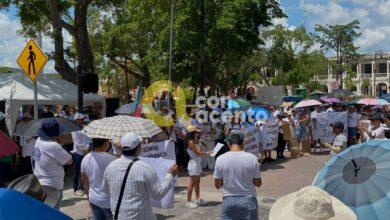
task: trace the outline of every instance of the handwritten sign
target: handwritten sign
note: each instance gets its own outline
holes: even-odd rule
[[[164,141],[162,142],[158,142],[147,144],[145,144],[141,145],[141,157],[160,158],[172,160],[176,160],[174,143],[170,141]]]
[[[251,153],[257,156],[259,153],[259,146],[260,142],[259,138],[258,131],[257,127],[253,126],[249,127],[244,130],[244,137],[245,135],[244,142],[244,151]]]
[[[275,121],[268,121],[267,123],[263,125],[265,130],[265,134],[267,137],[265,141],[264,140],[263,149],[266,150],[271,150],[277,147],[278,145],[278,144],[279,124]]]
[[[333,143],[335,136],[333,132],[333,128],[330,126],[332,123],[341,122],[344,124],[344,132],[347,136],[347,129],[348,123],[347,112],[324,112],[319,114],[318,123],[318,136],[321,142],[324,143]]]

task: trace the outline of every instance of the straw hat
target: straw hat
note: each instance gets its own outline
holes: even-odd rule
[[[272,220],[341,220],[356,220],[357,218],[353,211],[339,200],[318,187],[313,186],[309,186],[303,188],[299,191],[288,194],[282,197],[275,202],[270,211],[269,219]]]

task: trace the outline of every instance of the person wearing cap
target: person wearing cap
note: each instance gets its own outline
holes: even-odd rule
[[[38,179],[40,183],[43,187],[46,193],[46,201],[56,201],[53,206],[55,208],[60,209],[63,195],[64,179],[65,174],[63,166],[72,164],[72,156],[64,149],[61,146],[55,139],[60,133],[60,126],[55,118],[48,118],[42,120],[41,128],[38,131],[39,137],[36,142],[34,152],[35,165],[34,174]]]
[[[377,114],[371,114],[368,118],[370,122],[371,125],[370,128],[366,128],[365,126],[361,124],[359,128],[360,128],[361,132],[366,136],[367,140],[380,139],[386,139],[384,130],[382,126],[381,127],[381,122],[382,118],[380,114],[376,113]]]
[[[332,145],[327,143],[319,143],[323,146],[321,147],[325,147],[331,150],[330,155],[332,156],[337,154],[346,149],[347,145],[347,139],[344,133],[344,124],[340,122],[337,122],[330,125],[333,127],[333,133],[335,134],[335,138]]]
[[[262,184],[260,172],[260,167],[256,156],[250,153],[243,151],[244,145],[244,134],[240,132],[231,132],[227,139],[230,151],[222,155],[217,159],[213,177],[215,180],[215,187],[218,189],[222,189],[223,202],[221,212],[221,219],[243,219],[254,220],[258,219],[258,206],[256,188],[259,188]]]
[[[358,134],[358,128],[360,117],[361,116],[357,113],[354,105],[349,105],[348,108],[347,118],[348,120],[348,141],[349,145],[352,145],[357,144]]]
[[[103,190],[102,184],[103,182],[104,172],[107,166],[116,158],[110,154],[106,152],[110,146],[110,143],[108,139],[94,138],[92,140],[92,151],[85,156],[82,161],[81,166],[81,178],[83,185],[83,187],[89,200],[90,206],[92,210],[93,216],[92,220],[107,220],[112,219],[111,207],[110,200],[110,196],[107,192]]]
[[[91,139],[81,131],[71,132],[71,134],[73,142],[73,150],[71,151],[73,162],[73,185],[74,195],[79,196],[83,196],[82,183],[81,185],[80,174],[80,170],[82,161],[84,156],[88,151],[91,141]],[[76,113],[74,116],[74,120],[77,125],[84,126],[85,124],[85,115],[84,115],[80,113]]]
[[[119,205],[118,219],[128,220],[129,219],[145,219],[152,220],[157,218],[153,213],[151,201],[153,199],[158,200],[164,197],[172,187],[174,181],[174,177],[177,173],[177,164],[173,165],[169,170],[168,173],[162,181],[160,181],[154,168],[142,161],[138,160],[138,158],[141,153],[141,138],[132,131],[121,138],[121,146],[122,154],[120,158],[115,160],[109,164],[104,173],[103,184],[104,190],[110,194],[111,212],[115,215],[121,188],[122,188],[122,183],[125,183],[120,207]],[[126,181],[123,180],[130,163],[134,164],[131,167]]]
[[[187,149],[187,153],[189,154],[190,158],[187,168],[190,178],[188,186],[187,195],[187,200],[186,207],[192,209],[196,208],[204,203],[200,198],[200,181],[202,170],[201,161],[201,157],[210,155],[211,152],[202,152],[200,147],[198,145],[200,130],[195,126],[191,125],[187,127],[187,133],[185,139],[185,145]],[[196,198],[195,202],[192,202],[192,193],[195,188],[195,194]]]
[[[298,191],[286,195],[277,200],[273,205],[269,213],[269,220],[342,220],[356,220],[357,218],[356,214],[346,205],[338,199],[332,196],[325,191],[315,186],[307,186]]]

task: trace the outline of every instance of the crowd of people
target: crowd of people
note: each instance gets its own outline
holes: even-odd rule
[[[45,201],[56,208],[60,208],[63,195],[65,171],[72,169],[73,187],[75,196],[88,196],[94,219],[155,219],[152,209],[151,198],[160,199],[169,191],[174,183],[174,176],[179,172],[187,172],[190,177],[188,185],[186,208],[194,209],[204,204],[200,194],[200,182],[203,169],[214,170],[215,187],[222,190],[223,201],[222,206],[222,219],[257,219],[258,207],[256,196],[256,188],[262,185],[259,164],[271,163],[277,159],[286,159],[284,152],[296,149],[301,153],[309,155],[328,148],[333,156],[349,146],[372,139],[383,139],[390,138],[390,109],[387,105],[382,107],[334,104],[301,108],[284,107],[264,105],[263,107],[269,111],[269,118],[256,121],[244,114],[240,114],[236,121],[234,118],[216,123],[200,119],[197,111],[189,110],[190,121],[186,121],[159,103],[159,113],[172,116],[175,125],[161,128],[162,132],[152,137],[142,139],[134,133],[128,133],[120,139],[112,139],[90,138],[80,131],[74,132],[66,138],[60,138],[60,126],[53,116],[62,117],[73,121],[80,126],[84,126],[93,119],[88,115],[72,111],[69,106],[65,106],[57,113],[52,113],[50,105],[40,114],[44,119],[38,137],[21,137],[17,140],[22,149],[20,164],[24,173],[31,173],[36,176],[46,193]],[[143,161],[137,160],[141,152],[141,144],[168,140],[175,143],[176,165],[172,166],[163,180],[159,180],[155,169]],[[340,122],[331,124],[335,137],[333,143],[326,143],[319,138],[320,123],[319,116],[322,112],[342,112],[347,111],[347,124]],[[274,122],[279,126],[275,159],[270,149],[265,147],[267,136],[265,128],[270,121]],[[249,128],[256,128],[258,132],[258,154],[245,152],[245,130]],[[31,114],[24,113],[20,118],[18,126],[22,126],[32,120]],[[0,158],[1,166],[11,158]],[[218,143],[222,146],[217,152],[213,151]],[[6,181],[2,173],[1,181],[4,187]],[[195,191],[195,199],[191,196]],[[204,109],[209,112],[214,109]]]

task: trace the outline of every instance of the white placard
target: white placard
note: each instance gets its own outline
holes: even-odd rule
[[[279,126],[278,122],[277,122],[273,120],[272,121],[268,121],[263,125],[265,130],[264,130],[267,137],[265,142],[263,145],[263,149],[266,150],[271,150],[277,147],[278,145]]]
[[[141,145],[142,150],[140,156],[145,157],[158,158],[162,158],[176,161],[175,148],[174,143],[170,141],[164,141],[162,142],[158,142],[146,144]]]
[[[159,158],[144,157],[140,157],[141,160],[151,166],[156,170],[159,180],[162,181],[166,176],[168,172],[169,168],[175,164],[175,160],[170,160]],[[174,208],[174,189],[175,183],[173,183],[171,188],[165,196],[160,200],[156,200],[152,199],[152,206],[156,208],[160,208],[169,209]]]
[[[333,132],[333,128],[329,125],[337,122],[342,122],[344,125],[344,132],[347,136],[348,134],[347,129],[348,123],[347,112],[324,112],[319,114],[318,127],[318,136],[321,142],[323,143],[327,143],[332,144],[334,140],[335,136]]]
[[[257,156],[259,153],[259,146],[260,142],[259,137],[258,130],[256,126],[252,126],[247,128],[244,130],[244,137],[245,135],[244,142],[244,151],[251,153]]]

